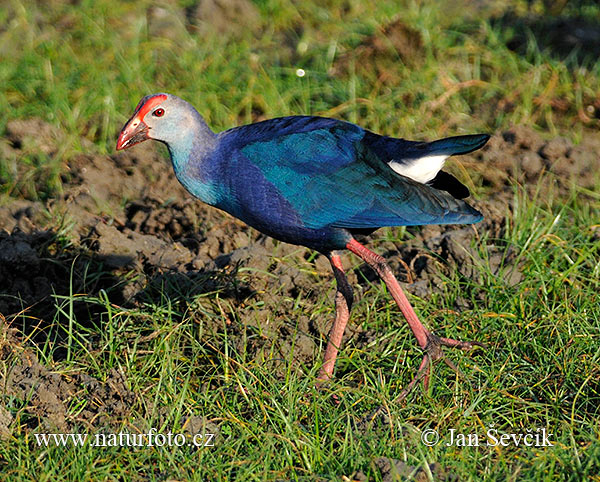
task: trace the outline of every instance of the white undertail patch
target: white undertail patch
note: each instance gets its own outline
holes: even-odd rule
[[[402,162],[390,161],[388,164],[393,170],[399,174],[424,184],[434,179],[443,166],[445,161],[450,156],[444,155],[433,155],[410,160],[406,160]]]

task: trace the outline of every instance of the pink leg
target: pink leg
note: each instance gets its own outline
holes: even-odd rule
[[[329,334],[329,339],[325,350],[324,361],[319,373],[318,379],[323,381],[331,378],[339,349],[350,314],[350,310],[353,302],[352,290],[347,280],[339,255],[332,253],[328,256],[336,279],[337,285],[337,290],[335,298],[336,310],[336,316]]]
[[[425,387],[427,388],[431,371],[431,362],[438,359],[443,359],[446,364],[455,370],[458,371],[453,363],[443,358],[442,346],[464,349],[470,349],[476,346],[484,346],[483,344],[475,341],[465,342],[436,336],[421,323],[389,266],[383,257],[373,252],[353,239],[347,245],[348,249],[360,257],[373,269],[386,284],[391,295],[396,302],[415,336],[419,345],[425,352],[423,359],[415,377],[403,391],[398,399],[404,398],[419,380],[423,378]]]
[[[391,295],[398,305],[416,338],[419,345],[423,350],[427,346],[429,332],[420,321],[400,286],[391,269],[383,257],[371,251],[353,239],[347,244],[347,248],[361,258],[375,270],[380,277],[386,284]]]

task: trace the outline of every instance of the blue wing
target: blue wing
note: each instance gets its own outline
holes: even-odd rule
[[[397,174],[386,164],[392,160],[400,160],[441,153],[462,153],[475,149],[474,145],[485,143],[487,136],[464,136],[453,144],[447,140],[425,143],[379,136],[352,124],[332,119],[299,116],[272,120],[227,131],[227,144],[238,151],[261,171],[263,178],[274,187],[293,209],[305,227],[315,229],[326,227],[351,228],[374,228],[386,226],[459,223],[473,223],[482,219],[481,214],[464,202],[445,192]]]

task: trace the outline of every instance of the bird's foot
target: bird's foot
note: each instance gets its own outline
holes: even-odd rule
[[[408,396],[419,381],[422,379],[426,390],[428,387],[431,369],[433,362],[441,359],[460,376],[464,376],[456,365],[451,361],[445,357],[442,347],[458,348],[464,350],[470,350],[477,347],[486,349],[487,345],[477,341],[461,341],[449,338],[439,337],[431,332],[426,332],[427,343],[424,348],[425,353],[415,376],[412,380],[393,401],[393,405],[403,400]],[[387,410],[385,406],[380,406],[375,410],[361,419],[361,423],[371,424],[375,419]]]
[[[449,338],[439,337],[431,332],[427,332],[427,343],[424,348],[425,353],[415,376],[411,382],[405,387],[395,401],[400,401],[407,397],[417,383],[422,379],[426,390],[429,385],[429,380],[431,373],[431,368],[434,361],[441,360],[458,374],[463,377],[463,375],[459,368],[450,360],[444,354],[442,347],[458,348],[464,350],[470,350],[476,347],[487,349],[486,345],[477,341],[461,341]]]
[[[435,335],[427,330],[425,335],[427,339],[427,343],[423,349],[425,353],[415,376],[411,381],[394,400],[391,404],[395,404],[405,399],[419,381],[423,380],[423,384],[426,390],[429,385],[429,378],[431,374],[431,367],[436,360],[441,360],[461,376],[464,376],[456,365],[446,358],[442,347],[459,348],[462,350],[470,350],[477,347],[486,349],[487,345],[478,341],[461,341]],[[386,403],[386,406],[381,405],[372,412],[364,416],[360,422],[362,424],[368,424],[365,426],[370,426],[376,418],[389,411],[389,407]]]

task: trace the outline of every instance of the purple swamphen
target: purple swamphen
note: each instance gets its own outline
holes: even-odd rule
[[[349,122],[314,116],[295,116],[278,118],[234,128],[217,134],[212,131],[192,105],[173,95],[162,93],[144,97],[118,136],[117,150],[128,148],[147,139],[161,141],[167,146],[177,178],[190,193],[204,202],[227,212],[260,231],[279,240],[317,250],[329,258],[337,283],[336,314],[330,333],[318,379],[325,380],[331,377],[353,300],[353,295],[342,266],[338,250],[349,249],[367,263],[385,283],[425,354],[416,375],[404,391],[406,395],[422,377],[427,386],[431,362],[442,357],[442,346],[469,349],[481,343],[460,341],[436,336],[421,323],[384,258],[355,241],[354,235],[369,233],[383,226],[438,224],[465,224],[479,222],[483,215],[462,200],[470,193],[457,179],[441,170],[447,157],[471,152],[482,147],[490,137],[485,134],[453,137],[430,142],[418,142],[378,135]]]

